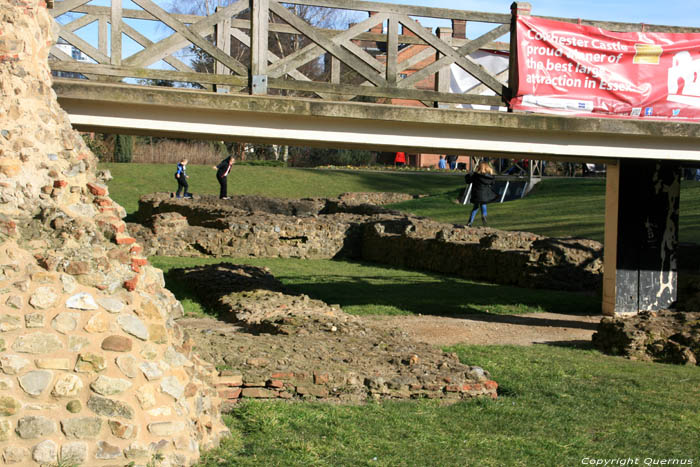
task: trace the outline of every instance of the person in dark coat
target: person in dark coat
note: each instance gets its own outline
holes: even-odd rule
[[[447,155],[447,158],[446,158],[448,166],[449,166],[450,170],[455,170],[457,166],[457,164],[458,156],[454,155]]]
[[[218,181],[220,185],[220,199],[229,199],[227,195],[227,177],[230,171],[232,166],[235,162],[235,158],[233,156],[229,156],[223,160],[217,165],[213,167],[217,171],[216,176]]]
[[[481,216],[484,227],[487,225],[487,208],[486,204],[493,201],[497,198],[498,194],[492,189],[495,182],[494,171],[488,162],[482,160],[477,167],[471,178],[472,187],[471,196],[473,207],[468,224],[471,227],[478,211],[481,209]]]

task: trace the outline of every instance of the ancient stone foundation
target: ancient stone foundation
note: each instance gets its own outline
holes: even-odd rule
[[[170,198],[168,194],[154,194],[141,197],[137,217],[141,224],[130,224],[130,230],[144,245],[148,254],[176,256],[333,258],[344,257],[461,276],[470,279],[517,286],[568,290],[598,291],[602,277],[602,245],[592,240],[548,238],[525,232],[508,232],[487,228],[468,228],[409,216],[374,205],[347,201],[366,197],[347,194],[338,199],[281,200],[248,196],[237,196],[229,200],[220,200],[210,195],[193,200]]]
[[[593,335],[593,345],[602,351],[614,355],[621,355],[633,359],[690,365],[700,365],[700,277],[688,273],[679,279],[679,299],[674,310],[662,310],[654,312],[643,312],[633,316],[609,317],[604,318],[599,325],[597,333]]]
[[[57,104],[47,60],[55,26],[43,3],[35,0],[12,0],[0,3],[0,247],[0,463],[26,465],[147,465],[156,456],[163,456],[160,466],[185,466],[197,460],[201,449],[214,446],[227,430],[220,420],[214,367],[195,356],[174,318],[181,314],[181,305],[164,286],[162,273],[148,265],[141,248],[125,229],[123,209],[111,201],[104,181],[96,176],[96,161]]]
[[[303,295],[285,294],[284,287],[267,272],[259,268],[223,263],[172,272],[172,279],[183,284],[204,303],[217,312],[219,321],[211,319],[185,319],[180,321],[193,338],[196,352],[223,369],[216,383],[219,395],[230,404],[247,399],[329,400],[352,403],[375,399],[391,399],[428,398],[456,401],[474,397],[497,397],[497,384],[483,368],[461,364],[455,354],[445,353],[432,346],[415,342],[398,331],[382,331],[341,310]]]

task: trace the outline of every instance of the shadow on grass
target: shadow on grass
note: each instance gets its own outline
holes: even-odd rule
[[[462,279],[423,273],[419,276],[393,275],[356,277],[337,275],[323,275],[323,283],[309,277],[297,276],[293,277],[277,276],[293,293],[305,294],[328,303],[337,304],[344,308],[358,308],[370,311],[352,311],[357,314],[370,314],[373,307],[392,307],[396,309],[395,314],[417,314],[453,317],[469,315],[472,320],[474,315],[482,316],[484,320],[494,321],[515,315],[510,319],[527,323],[524,313],[541,312],[591,316],[600,314],[600,298],[596,294],[522,288],[473,282]],[[582,324],[567,321],[562,323],[546,323],[541,325],[560,325],[566,327]]]

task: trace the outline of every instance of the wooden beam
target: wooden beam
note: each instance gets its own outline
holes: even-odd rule
[[[110,56],[111,60],[110,63],[117,66],[121,65],[122,57],[122,0],[111,0],[111,52]]]
[[[143,47],[146,48],[154,44],[151,40],[124,22],[123,27],[123,33],[130,37],[133,40]],[[193,71],[191,67],[173,56],[167,56],[161,59],[179,71]]]
[[[270,0],[270,9],[285,21],[318,45],[338,58],[369,81],[378,86],[386,86],[386,80],[381,75],[377,74],[373,68],[362,60],[349,52],[343,47],[338,45],[324,36],[317,33],[312,26],[301,19],[292,14],[284,7],[274,0]]]
[[[357,7],[355,3],[349,6],[343,2],[341,6],[336,7],[347,10],[372,11],[391,13],[402,13],[414,16],[421,16],[482,22],[507,24],[510,20],[508,14],[494,14],[460,10],[434,9],[440,11],[455,12],[453,16],[448,14],[431,16],[410,12],[410,8],[426,8],[404,5],[408,10],[400,11],[400,5],[382,4],[387,8],[381,9],[374,9],[365,7]],[[622,32],[641,32],[642,28],[648,32],[681,33],[700,33],[700,28],[651,24],[613,22],[574,18],[568,18],[537,16],[543,18],[572,23],[579,23],[613,31]],[[104,9],[109,10],[109,7],[103,7],[87,5],[84,5],[69,9],[74,12],[99,15]],[[153,16],[141,10],[131,10],[123,9],[123,18],[154,20]],[[177,19],[184,23],[194,23],[200,20],[203,16],[196,15],[174,14]],[[498,21],[482,21],[483,15],[487,15],[492,19],[498,18]],[[284,3],[299,4],[305,4],[310,2],[293,1]],[[362,40],[375,40],[368,36]],[[56,2],[57,7],[66,2]],[[51,11],[52,16],[60,16],[54,14],[55,9]],[[272,27],[283,28],[286,26],[280,25]],[[360,2],[361,6],[369,2]],[[373,6],[378,3],[368,3]],[[408,41],[415,40],[407,37]],[[84,0],[77,0],[78,4]]]
[[[195,31],[189,28],[153,2],[152,0],[131,0],[136,4],[148,11],[172,29],[190,42],[203,50],[217,60],[221,62],[233,71],[243,75],[248,70],[239,62],[217,48]],[[206,18],[208,19],[216,17],[220,13],[216,13]],[[225,7],[222,11],[226,11]]]
[[[500,105],[500,98],[495,96],[485,96],[449,93],[442,93],[409,89],[405,90],[396,88],[385,87],[341,85],[330,83],[307,81],[297,81],[281,79],[269,79],[269,88],[339,95],[342,101],[346,99],[342,96],[352,96],[361,95],[373,97],[431,101],[436,100],[465,104]],[[187,72],[180,72],[169,70],[163,70],[83,63],[79,62],[61,62],[51,61],[51,66],[53,71],[65,71],[85,74],[90,73],[97,75],[125,78],[126,77],[184,82],[203,83],[243,87],[247,85],[247,79],[243,77],[234,75],[216,75],[207,73]]]
[[[500,26],[488,32],[477,38],[466,43],[456,50],[456,54],[461,57],[465,57],[477,50],[494,39],[502,36],[510,31],[510,25],[500,25]],[[413,86],[417,83],[425,79],[429,76],[450,65],[456,61],[453,56],[449,56],[445,55],[416,73],[410,76],[399,85],[405,87]],[[480,77],[474,76],[478,79]]]
[[[398,59],[398,35],[399,25],[398,18],[394,16],[389,16],[388,20],[387,41],[386,64],[386,79],[389,86],[395,86],[397,82],[398,67],[397,63]]]
[[[215,25],[216,46],[226,54],[231,54],[231,18],[226,18]],[[215,74],[229,74],[223,64],[217,61],[214,70]],[[223,86],[214,86],[214,92],[229,92],[230,88]]]
[[[54,7],[50,12],[51,16],[55,18],[75,9],[90,2],[92,0],[64,0],[66,1],[55,2]]]
[[[94,15],[85,15],[78,18],[68,23],[61,25],[61,28],[67,31],[74,32],[79,29],[88,25],[97,20],[98,20],[98,17]]]
[[[107,16],[100,16],[98,22],[98,48],[103,54],[107,55],[109,52],[108,38],[109,32]]]
[[[188,39],[176,32],[167,38],[160,41],[148,48],[133,55],[124,61],[125,64],[133,66],[147,66],[164,58],[183,48],[188,43]],[[210,33],[213,29],[214,25],[227,17],[230,17],[248,8],[247,0],[241,0],[223,8],[214,14],[207,17],[201,17],[201,20],[191,25],[189,31],[193,34],[200,36]],[[242,75],[248,75],[247,68],[231,57],[225,65]],[[221,56],[223,53],[217,55]]]
[[[269,73],[271,77],[280,77],[320,56],[323,52],[322,48],[315,44],[310,44],[305,47],[280,60],[270,67]],[[389,18],[387,14],[379,14],[370,17],[363,21],[354,25],[346,31],[335,31],[331,34],[326,34],[327,39],[331,41],[335,44],[350,48],[355,52],[360,48],[350,43],[349,40],[357,37],[358,33],[369,29]],[[382,65],[362,50],[362,59],[376,70],[383,73]],[[293,34],[299,34],[298,30],[294,29]]]
[[[75,34],[71,32],[61,30],[58,35],[77,48],[82,52],[99,63],[110,63],[110,57],[102,53],[87,42]]]
[[[505,86],[497,80],[480,65],[473,61],[471,58],[462,56],[449,45],[439,39],[417,22],[407,16],[401,16],[400,21],[418,36],[430,45],[447,56],[451,57],[455,63],[487,86],[499,95],[503,95],[506,90]]]
[[[344,0],[292,0],[285,3],[360,11],[372,11],[382,13],[398,14],[434,18],[457,19],[471,21],[495,23],[507,23],[511,20],[509,15],[460,10],[406,5],[402,5],[373,2],[354,0],[350,1]]]
[[[245,46],[250,47],[251,40],[249,36],[242,31],[236,28],[232,28],[230,31],[231,35],[239,41]],[[297,80],[304,81],[311,81],[308,77],[296,69],[292,69],[287,74],[291,77]],[[268,50],[267,53],[267,57],[268,61],[272,64],[280,60],[275,54]],[[324,98],[328,98],[328,96],[320,93],[315,93],[320,97]]]
[[[263,94],[267,94],[268,66],[268,55],[269,15],[270,9],[269,0],[250,0],[251,6],[251,43],[250,48],[251,54],[250,77],[250,93],[256,95]]]
[[[435,91],[442,93],[449,93],[450,89],[451,71],[449,67],[443,67],[436,73],[435,82]],[[451,39],[453,31],[451,28],[437,28],[437,34],[438,38],[451,46]],[[441,105],[437,100],[432,105],[437,108]],[[440,53],[437,53],[435,59],[436,63],[441,57]]]

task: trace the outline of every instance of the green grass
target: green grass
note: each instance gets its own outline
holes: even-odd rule
[[[559,466],[582,465],[582,459],[639,459],[637,466],[670,458],[700,463],[700,368],[637,362],[606,356],[589,349],[539,345],[530,347],[460,346],[445,350],[456,351],[464,363],[485,367],[500,385],[499,400],[475,400],[444,406],[435,401],[386,402],[355,406],[250,402],[242,403],[225,419],[233,434],[218,449],[203,454],[201,466],[313,465],[318,466]],[[429,314],[452,316],[464,313],[527,313],[536,311],[598,313],[601,298],[589,295],[494,286],[456,278],[353,262],[320,260],[258,259],[244,258],[230,261],[268,267],[290,289],[340,306],[355,314]],[[341,172],[240,166],[230,176],[230,192],[286,197],[333,196],[346,191],[397,191],[426,194],[430,196],[396,206],[400,209],[446,222],[464,223],[469,209],[453,202],[462,184],[462,175]],[[603,235],[604,181],[600,179],[547,179],[524,200],[489,206],[489,221],[497,228],[531,231],[545,235],[576,235],[601,240]],[[173,189],[172,166],[110,165],[115,180],[109,185],[112,197],[133,213],[140,195]],[[700,183],[682,182],[680,241],[700,241]],[[169,269],[222,261],[218,259],[153,258],[152,263],[166,271],[166,280],[190,314],[208,314],[185,284],[177,284],[167,273]],[[189,167],[193,193],[215,193],[218,189],[210,167]]]
[[[372,171],[339,171],[239,165],[234,167],[228,177],[229,193],[288,198],[319,197],[335,197],[345,192],[384,191],[418,194],[425,193],[437,193],[463,185],[463,174],[401,173],[388,173]],[[177,187],[174,177],[175,167],[170,165],[148,164],[126,164],[111,163],[98,165],[100,169],[109,169],[114,179],[109,184],[111,197],[125,208],[128,214],[138,210],[138,199],[143,195],[155,192],[173,192]],[[210,166],[188,165],[189,183],[190,191],[196,194],[218,194],[219,186],[215,176],[215,172]]]
[[[221,447],[204,455],[200,465],[375,466],[580,466],[584,458],[639,458],[639,465],[644,465],[644,459],[691,459],[696,466],[700,459],[700,445],[697,434],[700,429],[700,369],[629,361],[588,350],[544,346],[520,347],[470,347],[452,347],[464,362],[489,369],[501,386],[500,399],[468,401],[445,407],[434,401],[370,403],[364,406],[251,402],[240,405],[225,420],[234,433]]]
[[[270,268],[272,274],[293,292],[305,294],[330,304],[339,304],[346,312],[358,315],[429,315],[452,316],[469,313],[502,314],[519,314],[545,311],[555,313],[587,314],[592,315],[600,313],[600,297],[590,294],[520,288],[480,283],[458,278],[422,272],[411,271],[364,263],[332,260],[310,260],[267,258],[233,258],[224,261]],[[182,302],[187,313],[197,315],[212,313],[199,305],[187,284],[177,283],[168,272],[173,268],[190,267],[220,262],[225,260],[218,259],[150,257],[152,264],[165,272],[167,286]]]
[[[429,195],[422,198],[390,206],[396,209],[448,223],[466,224],[471,206],[458,205],[455,201],[464,184],[462,173],[413,172],[343,171],[251,166],[235,166],[229,177],[229,193],[250,194],[288,198],[317,197],[334,197],[344,192],[359,191],[384,191]],[[498,229],[528,231],[547,236],[575,236],[603,241],[604,228],[605,180],[601,178],[544,179],[525,199],[489,206],[489,224]],[[99,164],[111,170],[114,180],[109,184],[111,197],[123,206],[130,215],[138,209],[138,198],[148,193],[173,191],[176,187],[173,166],[152,164],[113,164]],[[682,186],[679,231],[681,241],[700,243],[700,183],[683,181]],[[188,169],[190,188],[194,194],[218,194],[218,187],[212,167],[189,165]]]

